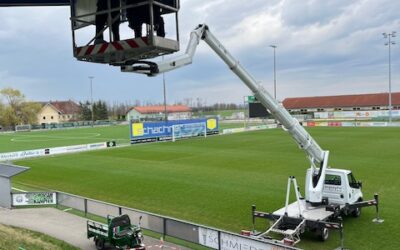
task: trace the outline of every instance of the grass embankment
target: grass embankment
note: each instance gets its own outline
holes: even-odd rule
[[[283,206],[286,192],[287,176],[292,175],[297,176],[303,193],[305,171],[309,164],[304,154],[287,134],[281,130],[265,130],[225,136],[217,136],[172,142],[141,145],[104,151],[95,151],[78,154],[19,161],[18,164],[29,166],[31,170],[14,178],[15,182],[55,189],[110,202],[238,232],[240,229],[251,229],[250,206],[256,203],[258,210],[271,212]],[[382,225],[376,225],[371,222],[375,212],[375,208],[365,208],[360,219],[346,218],[344,222],[345,226],[345,247],[352,249],[398,249],[398,242],[392,234],[400,229],[400,224],[396,222],[400,216],[400,195],[399,169],[400,128],[311,128],[310,131],[323,148],[330,150],[330,166],[352,170],[356,178],[363,180],[364,199],[369,199],[373,197],[374,192],[379,192],[381,201],[381,217],[387,220]],[[299,246],[308,249],[333,249],[339,245],[338,232],[332,232],[329,240],[325,243],[317,242],[313,236],[305,236]]]
[[[78,249],[62,241],[58,240],[46,235],[36,232],[28,230],[15,227],[7,226],[0,224],[0,249],[3,250],[21,249],[32,250],[76,250]]]

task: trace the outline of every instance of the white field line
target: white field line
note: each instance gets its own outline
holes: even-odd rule
[[[86,133],[81,136],[77,135],[73,136],[51,135],[20,135],[10,139],[10,141],[15,142],[23,142],[30,141],[28,142],[35,141],[45,141],[64,140],[87,139],[97,138],[98,139],[102,139],[98,137],[101,136],[101,133]]]
[[[48,188],[43,187],[36,185],[26,183],[20,182],[15,182],[18,184],[29,187],[41,190],[46,190],[50,191],[50,189]]]
[[[24,192],[28,192],[28,191],[20,189],[13,187],[12,188],[12,189],[17,191]]]
[[[68,209],[64,209],[63,212],[66,212],[72,210],[72,208],[66,208]]]

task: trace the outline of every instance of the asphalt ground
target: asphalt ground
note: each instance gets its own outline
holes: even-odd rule
[[[87,239],[86,232],[86,225],[87,219],[53,208],[44,208],[8,209],[0,208],[0,224],[14,226],[39,232],[64,241],[83,250],[92,250],[96,249],[93,239]],[[183,247],[167,242],[161,242],[161,240],[145,236],[144,238],[146,249],[151,249],[186,250],[190,248]]]

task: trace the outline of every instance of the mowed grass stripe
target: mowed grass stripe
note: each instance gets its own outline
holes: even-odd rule
[[[129,143],[129,125],[119,125],[117,126],[86,128],[81,128],[57,130],[50,130],[26,132],[10,133],[0,133],[0,153],[44,148],[74,145],[108,141],[109,140],[117,140],[118,143]]]
[[[287,176],[296,175],[304,195],[304,174],[309,164],[303,152],[299,150],[291,138],[283,130],[267,130],[224,136],[217,136],[179,141],[175,143],[162,143],[141,145],[104,151],[97,151],[47,158],[19,161],[18,164],[30,166],[31,170],[17,177],[15,181],[22,183],[56,189],[97,199],[235,231],[245,228],[251,228],[250,206],[255,203],[260,210],[273,211],[283,206],[286,192]],[[395,249],[397,243],[392,239],[393,233],[400,228],[397,222],[400,215],[398,209],[400,184],[397,180],[400,173],[398,165],[400,140],[400,128],[314,128],[309,130],[323,148],[331,151],[330,166],[352,170],[357,178],[363,180],[365,200],[372,198],[375,191],[380,193],[382,202],[381,215],[387,221],[382,225],[373,225],[370,220],[374,217],[374,208],[366,208],[359,219],[348,218],[345,220],[346,246],[351,249]],[[309,249],[332,249],[338,246],[338,233],[332,232],[331,239],[325,243],[316,242],[313,237],[305,237],[300,246]]]

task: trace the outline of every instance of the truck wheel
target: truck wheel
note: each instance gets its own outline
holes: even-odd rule
[[[103,247],[105,247],[105,243],[104,239],[101,239],[98,238],[96,239],[95,240],[96,249],[98,250],[102,250],[106,248]]]
[[[322,241],[326,241],[329,237],[329,230],[326,228],[322,228],[324,229],[319,229],[317,230],[317,234],[318,238]]]
[[[353,217],[359,217],[361,214],[361,207],[358,207],[354,209],[351,214]],[[362,200],[362,198],[361,198],[356,202],[361,202]]]

